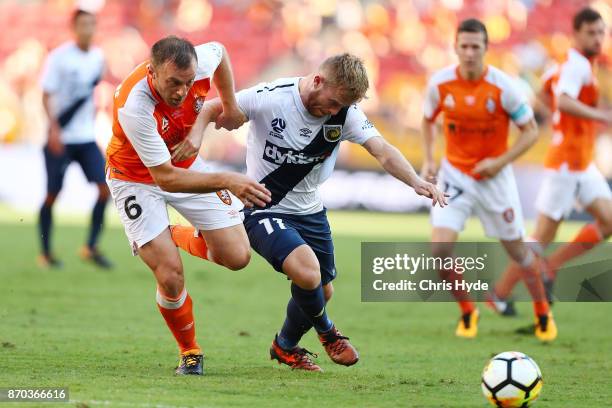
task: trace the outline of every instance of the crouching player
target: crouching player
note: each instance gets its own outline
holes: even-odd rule
[[[386,171],[414,189],[416,193],[431,198],[434,204],[446,205],[445,195],[432,184],[421,179],[401,153],[382,138],[378,131],[356,104],[363,98],[369,86],[365,68],[361,60],[347,53],[328,58],[312,73],[304,77],[282,78],[270,83],[261,84],[237,93],[238,104],[250,122],[247,146],[247,174],[266,186],[272,192],[272,201],[265,206],[256,206],[245,211],[245,225],[252,247],[270,263],[274,269],[285,274],[291,281],[291,296],[287,305],[285,321],[270,348],[270,357],[295,369],[322,371],[311,359],[311,353],[299,346],[299,341],[305,333],[314,327],[321,343],[332,361],[349,367],[359,360],[358,352],[338,329],[327,314],[326,305],[334,291],[332,282],[336,276],[332,236],[325,210],[317,189],[332,173],[341,142],[348,141],[362,145],[382,166]],[[221,103],[214,99],[206,109],[220,113]],[[183,247],[187,250],[196,245]]]

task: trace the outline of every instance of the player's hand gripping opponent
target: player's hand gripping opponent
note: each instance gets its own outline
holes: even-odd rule
[[[215,124],[215,128],[218,129],[223,128],[230,131],[238,128],[242,126],[247,120],[246,116],[238,106],[237,104],[223,106],[223,111],[216,117]]]
[[[266,187],[245,175],[236,173],[230,173],[227,183],[228,188],[234,195],[240,199],[247,208],[252,208],[253,206],[264,207],[271,201],[271,194],[269,190],[265,188]]]

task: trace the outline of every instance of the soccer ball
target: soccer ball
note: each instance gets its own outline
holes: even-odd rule
[[[488,362],[483,371],[481,384],[483,393],[492,405],[502,408],[525,408],[531,406],[540,394],[543,383],[540,369],[534,360],[522,353],[513,351],[509,352],[504,352],[495,356]]]

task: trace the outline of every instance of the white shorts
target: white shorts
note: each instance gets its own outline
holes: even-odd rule
[[[198,194],[188,193],[172,193],[161,190],[158,186],[115,179],[107,179],[113,199],[134,254],[136,255],[138,249],[158,236],[169,226],[169,218],[166,205],[169,205],[175,209],[193,225],[197,231],[203,231],[219,229],[234,226],[242,223],[242,202],[227,190],[223,190],[215,193]],[[199,157],[189,169],[195,171],[206,172],[205,165]]]
[[[572,171],[568,170],[566,164],[557,170],[548,169],[544,178],[537,197],[536,203],[536,207],[539,212],[557,221],[569,216],[576,203],[583,208],[587,207],[599,198],[611,199],[612,195],[608,184],[603,176],[594,164],[590,164],[586,170],[582,171]]]
[[[489,237],[504,240],[514,240],[522,238],[525,233],[524,229],[522,209],[512,167],[507,165],[494,178],[483,180],[476,180],[457,169],[444,159],[440,169],[438,186],[450,195],[449,204],[443,208],[436,206],[431,209],[431,222],[434,227],[441,227],[460,232],[464,229],[465,223],[469,216],[473,214],[479,217],[485,233]]]

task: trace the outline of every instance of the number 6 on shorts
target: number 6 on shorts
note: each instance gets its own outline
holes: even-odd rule
[[[135,203],[136,197],[133,195],[126,197],[124,204],[124,210],[126,214],[129,219],[134,220],[138,218],[142,213],[142,208],[139,204]],[[133,202],[133,204],[129,203]]]

